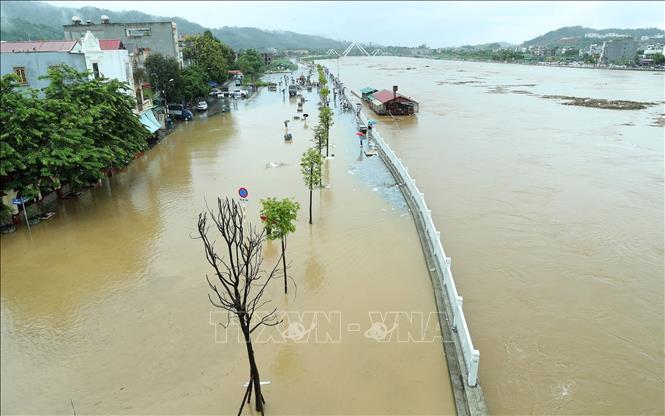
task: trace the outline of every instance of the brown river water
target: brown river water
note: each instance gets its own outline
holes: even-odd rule
[[[449,256],[475,346],[481,351],[480,378],[490,411],[499,414],[664,414],[664,290],[663,247],[664,187],[663,169],[665,73],[576,69],[383,57],[322,60],[354,92],[368,85],[383,90],[399,84],[399,92],[420,101],[420,114],[395,121],[386,117],[374,117],[383,136],[402,159],[427,200]],[[567,106],[542,95],[555,95],[656,102],[645,110],[627,111]]]
[[[414,224],[390,175],[377,157],[367,158],[361,154],[351,114],[339,114],[332,129],[333,158],[324,167],[326,189],[314,192],[314,226],[307,225],[308,192],[300,176],[299,157],[309,146],[316,113],[316,92],[306,93],[305,112],[312,116],[307,124],[294,119],[290,124],[294,143],[283,143],[284,121],[296,114],[296,102],[280,93],[262,90],[229,113],[204,116],[185,124],[121,173],[102,181],[102,186],[85,192],[79,200],[62,200],[53,219],[1,238],[1,410],[3,414],[73,414],[72,403],[78,414],[236,414],[248,375],[245,346],[236,341],[237,331],[224,332],[225,316],[209,305],[205,274],[209,272],[200,241],[195,239],[197,214],[218,196],[235,196],[239,186],[248,188],[247,218],[257,224],[260,198],[294,196],[302,204],[295,233],[288,240],[291,282],[288,296],[283,294],[281,281],[271,285],[267,297],[288,319],[272,332],[257,333],[255,347],[262,380],[271,382],[263,388],[269,414],[453,414],[455,410],[438,326],[427,319],[436,310],[431,285]],[[317,329],[307,338],[278,338],[300,320],[305,330]],[[377,323],[399,331],[379,340],[368,331]],[[279,242],[265,245],[266,266],[278,260]],[[292,312],[304,314],[302,319],[292,318]]]

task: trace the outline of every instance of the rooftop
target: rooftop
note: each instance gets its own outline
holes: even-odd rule
[[[372,93],[373,98],[382,103],[382,104],[394,99],[395,97],[404,99],[412,102],[416,102],[415,101],[409,98],[398,93],[394,95],[393,91],[387,90],[386,91],[385,89],[380,91],[373,94]]]
[[[73,40],[47,40],[45,41],[22,41],[0,42],[0,52],[4,53],[9,52],[70,52],[79,41]]]
[[[102,50],[112,50],[125,49],[125,48],[122,42],[118,39],[100,39],[99,42],[101,51]]]
[[[108,26],[112,25],[129,26],[149,25],[160,24],[175,24],[175,22],[169,21],[151,21],[149,22],[133,22],[129,23],[117,22],[102,23],[98,22],[93,22],[89,24],[83,22],[79,24],[69,24],[63,25],[63,28],[83,28],[93,26]]]

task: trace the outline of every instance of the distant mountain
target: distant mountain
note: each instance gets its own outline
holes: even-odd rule
[[[466,45],[459,47],[461,49],[486,50],[490,49],[511,48],[517,45],[506,42],[495,42],[493,43],[489,43],[474,45]],[[455,49],[457,48],[452,48]]]
[[[574,26],[570,27],[565,27],[552,31],[546,33],[523,43],[524,46],[557,46],[562,45],[583,47],[593,43],[597,43],[614,38],[625,36],[629,36],[639,40],[642,36],[655,37],[665,35],[665,31],[655,28],[623,29],[612,28],[599,30],[580,26]]]
[[[124,11],[120,12],[88,6],[79,8],[59,7],[45,3],[33,1],[0,1],[1,24],[0,29],[0,40],[56,39],[64,39],[62,24],[70,24],[72,16],[76,15],[84,21],[89,20],[98,22],[101,15],[107,15],[112,22],[171,21],[176,22],[179,34],[191,34],[202,33],[206,28],[200,25],[178,17],[164,17],[152,15],[136,11]],[[255,28],[224,27],[211,29],[214,35],[234,49],[243,49],[250,48],[263,49],[267,48],[320,50],[333,48],[344,49],[348,43],[334,40],[328,38],[283,31],[268,31]]]

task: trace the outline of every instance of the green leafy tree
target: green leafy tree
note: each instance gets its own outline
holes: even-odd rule
[[[332,118],[333,114],[331,108],[327,106],[322,107],[319,113],[319,122],[322,127],[323,141],[325,143],[326,151],[326,157],[330,156],[329,155],[329,140],[330,128],[333,123]]]
[[[281,243],[284,283],[284,290],[287,294],[287,272],[285,251],[286,249],[286,238],[289,233],[295,232],[295,221],[297,217],[297,213],[300,207],[299,203],[292,199],[287,198],[279,200],[275,198],[261,199],[262,208],[261,215],[265,225],[266,235],[269,240],[281,239]]]
[[[330,93],[330,90],[326,87],[322,87],[319,92],[321,97],[322,101],[324,104],[328,102],[328,97]]]
[[[265,65],[262,57],[256,50],[252,49],[247,49],[240,54],[236,63],[235,66],[239,69],[245,74],[250,76],[260,74],[263,70]]]
[[[313,141],[314,145],[320,154],[322,154],[323,147],[325,146],[325,135],[324,126],[321,124],[317,124],[314,128],[314,137],[312,141]]]
[[[39,160],[37,160],[37,153],[41,145],[46,127],[45,123],[46,115],[42,108],[42,101],[37,99],[37,90],[23,88],[19,83],[17,76],[12,73],[2,77],[0,83],[0,94],[1,98],[0,113],[0,174],[2,190],[7,191],[15,189],[20,192],[31,187],[38,185],[40,175]]]
[[[194,65],[182,70],[183,85],[183,93],[184,97],[188,102],[198,97],[206,96],[209,90],[208,85],[206,81],[207,77],[204,70],[197,66]]]
[[[183,57],[192,61],[205,72],[209,80],[213,80],[219,82],[225,81],[228,77],[228,72],[235,59],[235,53],[229,46],[223,43],[213,35],[211,31],[207,30],[202,34],[188,37],[188,46],[183,49]]]
[[[90,80],[87,73],[77,71],[69,66],[58,66],[49,69],[45,78],[51,82],[43,91],[45,95],[43,102],[47,118],[46,142],[42,144],[38,155],[44,162],[42,168],[42,176],[66,180],[75,188],[87,182],[97,180],[102,176],[102,169],[113,166],[126,166],[133,158],[134,154],[145,149],[150,136],[133,112],[134,100],[127,94],[129,90],[127,85],[117,80],[110,80],[102,78]]]
[[[656,53],[653,57],[653,63],[657,65],[660,65],[665,64],[665,57],[664,55],[660,53]]]
[[[19,86],[14,75],[2,77],[1,89],[2,101],[1,119],[2,129],[0,172],[3,190],[17,189],[19,195],[31,198],[37,196],[40,189],[55,189],[64,181],[69,182],[74,189],[89,181],[101,178],[102,169],[113,166],[123,166],[133,159],[133,155],[147,147],[148,133],[133,113],[134,100],[127,92],[129,87],[116,80],[90,79],[88,74],[63,65],[49,68],[47,75],[41,78],[51,81],[42,91],[44,98],[38,98],[37,91]]]
[[[301,171],[305,184],[309,189],[309,224],[312,224],[312,195],[314,186],[321,183],[321,176],[322,156],[316,149],[310,148],[303,155],[301,161]]]
[[[184,97],[182,93],[184,84],[179,64],[175,58],[156,53],[157,54],[151,54],[146,58],[144,66],[149,80],[154,90],[165,93],[168,100],[172,102],[179,101]]]

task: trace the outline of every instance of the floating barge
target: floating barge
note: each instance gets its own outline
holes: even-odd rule
[[[366,102],[373,111],[379,115],[411,115],[417,113],[419,109],[419,103],[410,98],[397,93],[398,86],[393,86],[393,90],[380,90],[370,87],[366,87],[361,90],[361,99]]]

